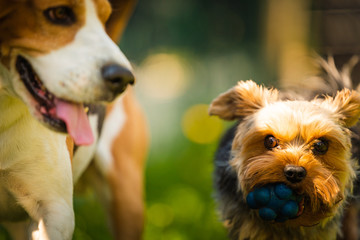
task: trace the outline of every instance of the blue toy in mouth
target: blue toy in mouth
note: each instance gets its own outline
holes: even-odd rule
[[[295,218],[299,216],[303,211],[303,197],[299,195],[286,185],[282,183],[276,183],[274,184],[269,184],[259,188],[255,189],[248,194],[246,198],[247,205],[252,209],[258,209],[259,216],[264,220],[267,221],[285,222],[286,220]]]

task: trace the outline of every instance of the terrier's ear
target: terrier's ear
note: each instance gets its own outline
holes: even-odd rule
[[[209,108],[209,114],[218,116],[224,120],[228,120],[241,119],[247,116],[252,114],[269,103],[274,102],[278,99],[278,91],[275,89],[267,89],[263,87],[258,85],[254,82],[250,80],[246,81],[240,81],[237,85],[226,92],[220,95],[214,100],[212,102]]]
[[[336,96],[334,98],[330,97],[326,97],[324,101],[323,101],[321,105],[329,109],[339,116],[337,116],[342,122],[345,127],[350,127],[354,126],[358,122],[360,115],[360,95],[357,91],[346,89],[337,92]]]

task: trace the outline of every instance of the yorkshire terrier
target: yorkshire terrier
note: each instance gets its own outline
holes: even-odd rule
[[[284,239],[302,239],[335,239],[342,236],[342,225],[344,209],[351,197],[358,167],[357,161],[352,158],[351,127],[355,126],[360,116],[360,94],[356,91],[344,88],[332,96],[315,97],[310,100],[283,100],[278,90],[265,88],[252,81],[239,81],[237,85],[219,96],[210,104],[209,113],[225,120],[238,120],[237,124],[227,131],[220,143],[215,159],[216,165],[215,182],[220,213],[231,239],[241,240]],[[276,200],[276,190],[280,185],[291,191],[292,198],[296,199],[294,208],[289,209],[295,213],[290,217],[282,218],[278,212],[273,216],[264,214],[251,199],[255,192],[259,195],[255,202],[268,201],[269,195],[273,203],[264,203],[267,210],[275,205],[286,204],[288,200]]]

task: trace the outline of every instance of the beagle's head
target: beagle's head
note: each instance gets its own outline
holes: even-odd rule
[[[128,60],[106,32],[106,25],[109,19],[113,21],[119,20],[123,22],[127,20],[132,0],[60,0],[0,0],[0,55],[2,72],[6,71],[6,77],[0,77],[2,87],[11,94],[21,99],[28,107],[33,116],[53,129],[62,132],[67,132],[71,135],[81,133],[74,133],[81,125],[88,124],[83,107],[83,103],[106,102],[111,101],[126,89],[127,85],[135,83],[131,66]],[[110,27],[119,32],[124,23],[112,24]],[[113,13],[123,15],[112,19],[112,5],[117,7]],[[85,120],[80,124],[76,125],[76,119]],[[79,145],[84,141],[78,140]],[[76,137],[73,136],[76,144]]]

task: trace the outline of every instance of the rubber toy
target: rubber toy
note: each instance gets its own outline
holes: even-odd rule
[[[247,204],[249,208],[258,210],[258,214],[263,220],[268,221],[284,222],[290,219],[293,219],[299,216],[303,211],[303,196],[299,195],[294,191],[286,185],[282,183],[275,183],[266,185],[259,188],[256,188],[247,195],[246,200]]]

